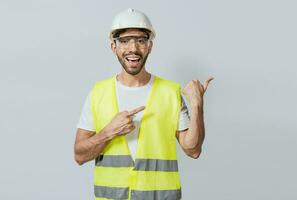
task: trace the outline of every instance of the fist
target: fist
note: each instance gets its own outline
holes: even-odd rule
[[[205,81],[203,85],[198,81],[200,80],[192,80],[186,84],[186,85],[181,91],[183,95],[187,98],[190,103],[190,104],[199,105],[203,105],[203,96],[206,91],[210,81],[214,79],[214,77],[211,77]]]

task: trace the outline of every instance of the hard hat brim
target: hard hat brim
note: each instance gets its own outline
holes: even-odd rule
[[[119,32],[124,31],[128,29],[139,29],[148,33],[150,41],[151,39],[152,41],[155,37],[155,33],[154,30],[151,30],[146,28],[140,27],[136,27],[137,26],[133,27],[128,27],[116,29],[112,30],[109,35],[109,39],[112,40],[114,39],[114,35]]]

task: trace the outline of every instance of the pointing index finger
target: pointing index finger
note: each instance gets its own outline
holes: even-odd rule
[[[132,110],[132,111],[129,112],[128,116],[131,116],[135,114],[144,110],[145,108],[145,106],[141,106],[137,108]]]

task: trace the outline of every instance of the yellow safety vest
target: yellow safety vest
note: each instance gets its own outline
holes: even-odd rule
[[[118,136],[109,142],[100,155],[95,161],[94,178],[94,189],[96,200],[109,199],[153,200],[176,200],[181,199],[181,188],[176,151],[176,133],[181,105],[180,84],[155,76],[149,98],[141,120],[140,125],[135,162],[132,159],[125,136]],[[116,80],[116,74],[113,77],[97,82],[93,88],[91,94],[91,110],[93,115],[94,125],[97,133],[108,124],[119,111],[116,96],[116,90],[115,86]]]

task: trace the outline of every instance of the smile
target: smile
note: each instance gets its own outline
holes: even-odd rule
[[[125,57],[125,60],[131,63],[136,63],[140,61],[140,58],[138,57]]]

